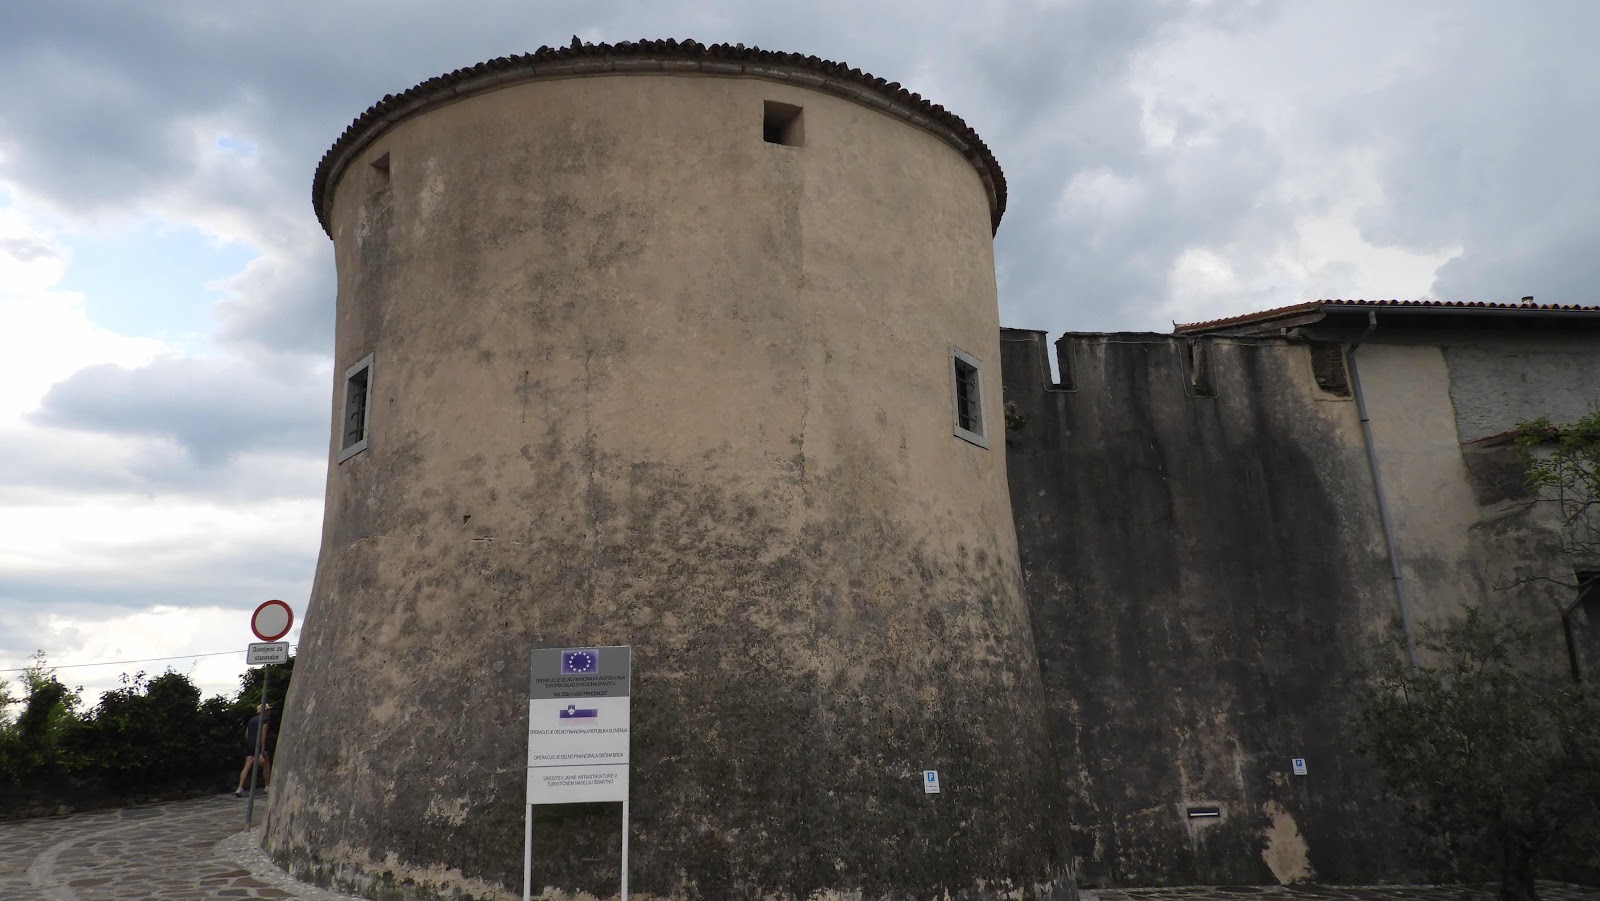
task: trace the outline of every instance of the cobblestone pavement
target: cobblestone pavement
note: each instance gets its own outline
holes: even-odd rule
[[[0,824],[0,901],[210,901],[214,899],[309,899],[313,901],[360,901],[296,882],[277,869],[253,843],[254,833],[244,831],[245,802],[228,795],[156,805]],[[265,809],[258,796],[255,810],[258,826]]]
[[[1292,886],[1208,886],[1157,888],[1085,889],[1081,893],[1085,901],[1394,901],[1493,901],[1497,896],[1497,886],[1454,886],[1392,885],[1357,886],[1297,884]],[[1536,890],[1541,901],[1600,901],[1600,889],[1553,882],[1540,881]]]
[[[255,844],[255,833],[244,831],[244,802],[229,794],[197,800],[0,824],[0,901],[208,901],[224,899],[304,899],[308,901],[361,901],[351,896],[325,891],[291,880],[271,863]],[[1338,886],[1298,885],[1290,887],[1246,886],[1084,890],[1085,901],[1463,901],[1461,886]],[[1600,889],[1541,882],[1539,892],[1542,901],[1600,901]],[[1470,892],[1476,898],[1493,899],[1491,886]],[[258,798],[257,815],[264,813]]]

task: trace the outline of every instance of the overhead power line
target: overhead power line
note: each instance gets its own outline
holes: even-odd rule
[[[141,663],[191,659],[203,657],[243,654],[241,650],[227,651],[144,659],[87,663],[61,664],[47,664],[43,668],[48,670],[102,666],[111,666]],[[0,673],[7,673],[24,672],[32,667],[20,667],[0,669]]]

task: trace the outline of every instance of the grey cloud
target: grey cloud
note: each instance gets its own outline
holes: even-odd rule
[[[201,466],[217,466],[247,449],[276,448],[310,455],[325,453],[328,430],[328,381],[305,367],[276,375],[237,362],[192,358],[163,359],[136,370],[105,364],[84,369],[52,387],[33,418],[37,424],[95,432],[167,437],[179,442]]]
[[[264,244],[264,263],[234,280],[232,298],[218,310],[224,341],[301,352],[330,345],[332,255],[303,241],[315,229],[308,203],[309,179],[318,157],[352,118],[380,97],[449,69],[567,39],[575,32],[607,41],[667,35],[743,42],[840,58],[925,93],[971,120],[995,148],[1012,179],[1013,211],[1007,230],[1043,229],[1020,249],[1060,246],[1077,235],[1050,231],[1048,207],[1031,215],[1017,199],[1053,196],[1075,166],[1127,150],[1083,140],[1099,123],[1063,121],[1087,96],[1116,81],[1130,56],[1167,23],[1195,14],[1186,4],[1096,0],[1074,4],[1000,3],[948,15],[923,4],[826,2],[802,10],[715,3],[682,10],[638,3],[603,6],[574,2],[541,5],[536,16],[510,0],[473,7],[471,15],[419,1],[392,5],[381,17],[351,3],[221,7],[197,2],[106,8],[71,2],[26,7],[0,44],[0,139],[7,144],[3,173],[76,214],[130,207],[179,191],[216,205],[238,204],[250,212]],[[203,172],[195,156],[193,124],[217,120],[257,146],[255,162],[269,177],[269,195],[251,197],[228,172]],[[1009,261],[1022,308],[1065,287],[1049,256]],[[1051,128],[1068,127],[1066,154]]]
[[[1187,228],[1204,208],[1173,210],[1186,199],[1180,190],[1151,191],[1127,220],[1107,226],[1089,219],[1058,216],[1058,200],[1076,173],[1105,167],[1140,183],[1174,179],[1165,171],[1174,161],[1148,152],[1140,128],[1140,100],[1129,91],[1126,78],[1138,53],[1172,28],[1196,21],[1205,12],[1184,4],[1097,1],[1063,5],[1013,4],[974,8],[950,27],[930,30],[937,44],[923,54],[918,67],[932,73],[934,98],[966,118],[986,140],[1005,170],[1009,191],[1008,211],[997,235],[996,258],[1004,324],[1057,331],[1069,328],[1110,328],[1133,318],[1129,311],[1161,300],[1171,259],[1184,247]]]
[[[484,46],[506,53],[523,48],[501,45],[519,30],[532,35],[547,18],[585,26],[592,20],[576,3],[542,7],[536,20],[522,3],[485,8],[485,15],[464,16],[436,5],[392,4],[381,16],[357,5],[283,4],[265,8],[181,2],[148,6],[69,2],[18,6],[0,32],[0,174],[75,219],[175,205],[231,217],[253,235],[265,262],[235,280],[233,297],[219,312],[224,340],[293,351],[325,350],[331,342],[331,254],[306,242],[321,237],[310,210],[308,185],[318,157],[351,119],[375,99],[446,69],[475,62]],[[252,157],[229,169],[204,166],[206,132],[202,126],[220,129],[255,145]],[[414,27],[427,17],[437,20],[434,27]]]
[[[596,19],[575,2],[542,5],[536,18],[519,3],[487,4],[470,16],[436,4],[395,3],[379,15],[358,4],[287,3],[264,7],[222,7],[192,0],[149,6],[66,2],[20,6],[0,39],[0,68],[8,77],[0,85],[0,130],[14,146],[5,161],[9,174],[69,208],[82,211],[133,203],[195,171],[195,151],[188,128],[198,120],[212,118],[239,123],[258,146],[261,163],[272,171],[302,213],[308,202],[310,174],[318,158],[349,120],[381,96],[450,68],[475,63],[484,51],[515,52],[518,32],[556,42]]]
[[[1464,253],[1440,268],[1432,292],[1440,298],[1510,302],[1531,294],[1540,303],[1600,305],[1600,256],[1595,253],[1600,244],[1600,216],[1567,233],[1539,234],[1543,229],[1523,223],[1508,224],[1497,234],[1481,234],[1467,244]]]
[[[51,642],[44,638],[46,618],[64,617],[89,621],[159,606],[179,607],[221,606],[238,608],[241,633],[252,605],[267,597],[285,599],[298,611],[305,610],[316,558],[314,547],[299,551],[285,547],[261,548],[221,545],[185,557],[183,566],[153,573],[146,561],[129,554],[125,570],[86,574],[78,570],[52,569],[22,573],[0,573],[0,659],[12,659],[23,665],[35,650],[55,651],[49,662],[68,663],[61,655],[61,647],[82,643],[70,634]],[[57,675],[69,685],[106,678],[106,673],[87,670],[61,670]],[[224,640],[211,650],[225,650],[230,642]],[[157,663],[147,669],[157,673],[164,664]],[[14,674],[0,674],[0,679],[14,678]],[[186,661],[173,661],[173,665],[184,666]]]
[[[232,344],[252,344],[268,350],[326,353],[332,346],[335,289],[331,246],[319,241],[296,255],[278,254],[257,259],[228,285],[229,297],[215,310],[220,327],[220,338]]]
[[[1169,273],[1186,248],[1231,245],[1266,254],[1300,216],[1330,201],[1273,197],[1272,188],[1292,151],[1304,158],[1371,146],[1387,201],[1361,215],[1368,240],[1430,251],[1460,243],[1464,256],[1440,272],[1435,293],[1472,297],[1529,291],[1571,300],[1594,278],[1584,246],[1600,235],[1592,167],[1597,127],[1582,112],[1595,106],[1596,63],[1582,42],[1600,11],[1580,3],[1537,16],[1499,4],[1424,3],[1415,14],[1448,20],[1435,43],[1416,48],[1380,91],[1343,100],[1323,98],[1310,76],[1293,150],[1261,124],[1222,109],[1168,111],[1182,133],[1208,133],[1214,140],[1154,149],[1138,127],[1142,99],[1128,89],[1131,68],[1189,29],[1265,35],[1280,16],[1367,18],[1341,35],[1382,28],[1394,10],[1375,5],[1320,12],[1277,2],[1209,3],[1090,0],[1066,4],[1014,2],[942,9],[923,4],[822,2],[800,9],[712,2],[683,9],[643,4],[545,3],[536,13],[509,0],[475,6],[470,14],[418,0],[393,4],[379,17],[353,3],[218,7],[195,0],[158,6],[89,7],[79,1],[24,6],[0,40],[0,138],[5,144],[5,175],[73,210],[136,206],[155,194],[182,190],[195,199],[243,209],[265,242],[264,262],[234,281],[232,298],[217,311],[225,341],[303,353],[328,347],[332,296],[331,259],[312,222],[307,193],[311,170],[330,142],[368,103],[440,72],[580,34],[604,41],[668,35],[749,42],[843,59],[927,94],[967,118],[989,142],[1007,171],[1012,203],[997,244],[1005,318],[1012,324],[1058,329],[1151,326],[1152,311],[1169,301]],[[249,188],[197,165],[192,137],[194,122],[222,121],[253,143],[266,186]],[[1114,171],[1143,188],[1136,204],[1114,223],[1058,213],[1058,200],[1077,172]]]
[[[1166,327],[1148,312],[1159,307],[1167,295],[1171,270],[1181,254],[1191,246],[1252,239],[1268,245],[1290,227],[1290,211],[1265,202],[1284,164],[1279,152],[1258,128],[1246,122],[1206,123],[1206,140],[1186,149],[1159,150],[1142,146],[1134,97],[1122,96],[1121,101],[1086,106],[1085,127],[1099,132],[1094,145],[1064,148],[1054,173],[1039,171],[1049,164],[1040,160],[1026,176],[1034,185],[1048,185],[1049,191],[1021,195],[998,236],[1004,318],[1009,325],[1053,331]],[[1066,194],[1075,174],[1104,172],[1138,192],[1125,209],[1114,212],[1081,203]]]
[[[1440,270],[1432,292],[1443,299],[1514,300],[1525,293],[1555,303],[1597,303],[1600,263],[1592,249],[1600,244],[1600,177],[1593,162],[1600,154],[1600,123],[1589,113],[1600,104],[1600,59],[1593,54],[1591,36],[1600,26],[1600,7],[1585,3],[1543,5],[1538,16],[1488,3],[1451,7],[1454,16],[1436,32],[1438,43],[1412,61],[1410,73],[1364,103],[1369,122],[1383,123],[1364,136],[1378,152],[1378,173],[1387,201],[1363,212],[1360,225],[1371,241],[1421,249],[1436,249],[1459,243],[1462,254]]]
[[[33,189],[49,193],[71,208],[90,209],[117,203],[149,182],[175,178],[184,172],[187,155],[182,127],[184,114],[219,105],[231,89],[229,80],[217,78],[162,78],[159,94],[150,90],[152,75],[178,59],[208,53],[203,44],[185,38],[169,15],[173,8],[120,6],[84,8],[63,4],[25,4],[8,12],[8,26],[0,40],[0,54],[7,77],[0,91],[0,139],[11,145],[5,159],[10,175]]]
[[[238,597],[290,597],[309,594],[309,582],[316,563],[316,549],[296,550],[282,547],[260,548],[224,544],[198,549],[186,545],[154,546],[144,550],[128,550],[125,571],[107,570],[87,573],[78,568],[54,568],[0,573],[0,603],[14,612],[26,609],[66,612],[74,607],[88,611],[107,608],[136,609],[159,605],[183,607],[235,602]],[[182,553],[182,565],[154,571],[145,557],[166,553]],[[294,591],[303,584],[305,592]]]
[[[123,446],[106,446],[113,437],[102,434],[65,434],[54,430],[0,425],[0,459],[7,461],[0,473],[0,508],[82,501],[89,498],[113,499],[127,496],[200,497],[231,504],[320,497],[324,485],[326,441],[320,442],[313,458],[305,448],[265,451],[252,449],[218,465],[197,466],[191,454],[175,441],[138,441],[131,453]]]
[[[27,238],[0,239],[0,254],[5,254],[21,262],[29,262],[42,259],[52,259],[60,257],[58,251],[46,244]]]

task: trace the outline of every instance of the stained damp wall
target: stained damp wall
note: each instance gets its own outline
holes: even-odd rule
[[[973,161],[927,124],[807,84],[805,71],[630,68],[605,60],[586,77],[523,72],[381,123],[329,182],[325,211],[338,267],[336,370],[372,355],[367,448],[339,461],[342,382],[336,381],[323,544],[287,711],[264,845],[291,873],[326,884],[402,897],[511,896],[520,888],[529,647],[633,645],[632,889],[652,897],[975,897],[1002,890],[1071,895],[1036,661],[1019,576],[1002,441],[981,447],[952,434],[952,348],[980,362],[990,432],[1000,433],[999,341],[992,249],[994,191]],[[538,808],[534,890],[611,896],[618,890],[616,805]],[[763,140],[768,103],[802,111],[798,146]],[[943,793],[923,794],[922,770],[941,770]]]
[[[1006,396],[1014,423],[1006,440],[1019,540],[1057,758],[1069,794],[1065,814],[1085,884],[1267,883],[1307,878],[1357,882],[1400,866],[1392,847],[1392,813],[1381,806],[1372,775],[1341,745],[1342,679],[1383,631],[1394,607],[1355,403],[1316,385],[1306,344],[1253,338],[1196,340],[1149,334],[1069,334],[1061,340],[1063,384],[1052,387],[1044,333],[1009,329],[1004,334]],[[1308,775],[1294,776],[1291,760],[1305,758]]]
[[[1350,375],[1359,369],[1409,613],[1417,631],[1451,620],[1472,604],[1525,616],[1536,632],[1533,662],[1557,678],[1597,655],[1589,611],[1579,609],[1565,627],[1558,611],[1575,600],[1571,562],[1558,555],[1553,510],[1530,494],[1508,430],[1542,414],[1562,422],[1593,408],[1600,344],[1586,335],[1460,328],[1439,332],[1317,333],[1316,339],[1069,333],[1058,342],[1060,383],[1052,382],[1044,333],[1009,329],[1003,335],[1009,469],[1021,557],[1075,853],[1089,885],[1389,880],[1414,875],[1402,853],[1405,836],[1377,777],[1357,757],[1344,727],[1349,679],[1376,654],[1394,653],[1400,611]],[[1292,759],[1305,758],[1307,774],[1294,775]]]

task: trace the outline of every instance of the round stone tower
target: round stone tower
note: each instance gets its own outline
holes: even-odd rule
[[[384,897],[515,897],[521,884],[529,648],[626,644],[634,648],[630,887],[653,898],[1067,896],[1071,890],[1006,482],[992,230],[1004,209],[1004,178],[987,148],[961,120],[896,85],[814,57],[675,41],[593,45],[574,44],[442,75],[372,106],[339,138],[315,172],[314,209],[334,242],[338,279],[333,431],[321,553],[283,730],[263,845],[296,876]],[[618,804],[536,807],[533,888],[553,896],[617,894]],[[924,793],[923,770],[939,770],[942,793]]]

